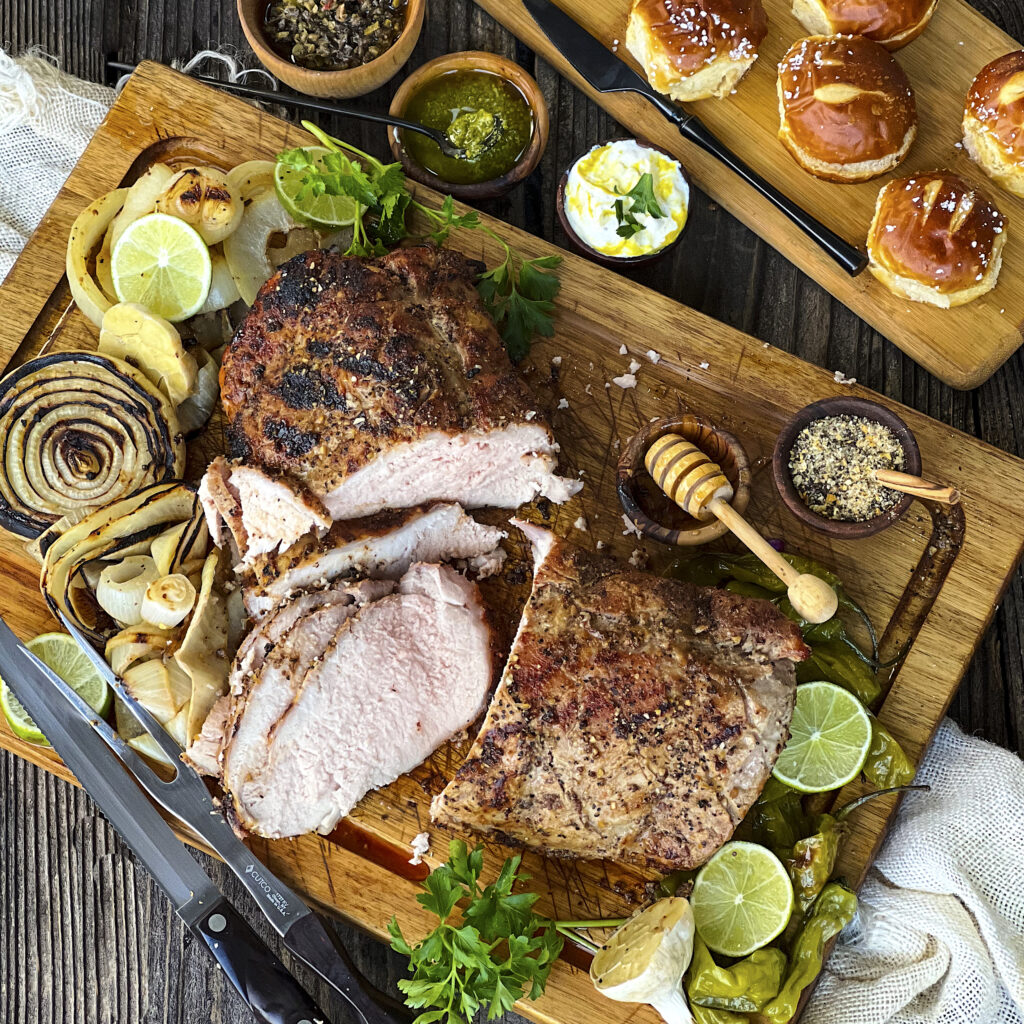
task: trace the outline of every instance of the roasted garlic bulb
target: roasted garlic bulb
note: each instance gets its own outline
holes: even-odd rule
[[[209,246],[221,242],[237,228],[243,214],[243,203],[237,191],[229,184],[225,175],[211,167],[193,167],[178,172],[165,187],[156,202],[156,211],[176,217],[193,226]]]

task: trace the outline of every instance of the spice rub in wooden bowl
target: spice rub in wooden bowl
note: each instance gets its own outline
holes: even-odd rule
[[[617,491],[624,513],[642,533],[665,544],[683,546],[695,546],[718,539],[728,533],[728,526],[716,519],[703,521],[693,518],[667,497],[650,476],[645,468],[644,457],[650,445],[668,433],[678,434],[695,445],[722,469],[734,490],[731,506],[741,514],[749,503],[751,476],[750,463],[743,447],[735,437],[701,416],[687,414],[680,417],[655,420],[625,442],[617,469]]]
[[[835,397],[812,403],[794,414],[777,437],[772,458],[773,479],[785,505],[801,521],[819,531],[841,539],[857,539],[871,536],[890,526],[906,513],[914,499],[909,495],[891,491],[878,485],[879,490],[888,492],[886,506],[874,514],[865,504],[865,519],[834,518],[814,511],[794,481],[791,460],[798,436],[811,424],[832,418],[850,418],[864,420],[880,427],[894,437],[902,448],[903,464],[895,467],[909,474],[919,475],[921,471],[921,455],[916,441],[910,430],[900,417],[887,408],[870,400],[853,397]],[[842,471],[842,466],[829,467],[822,463],[822,472]]]

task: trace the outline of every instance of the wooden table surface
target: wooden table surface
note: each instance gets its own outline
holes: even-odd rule
[[[203,951],[187,937],[164,898],[83,794],[0,750],[0,1022],[12,1024],[242,1024],[252,1019]],[[696,194],[687,239],[667,258],[630,276],[709,315],[895,398],[1007,451],[1024,456],[1024,349],[979,390],[963,394],[940,384],[727,214]],[[236,20],[233,0],[0,0],[0,46],[13,55],[34,46],[58,57],[65,69],[88,79],[103,80],[105,57],[127,61],[186,59],[202,48],[224,46],[247,66],[255,63]],[[567,244],[553,210],[557,177],[581,151],[618,133],[615,123],[467,0],[428,0],[428,16],[410,67],[452,50],[481,49],[513,56],[538,79],[550,108],[553,134],[539,170],[511,196],[485,205],[486,210],[561,245]],[[1024,594],[1017,574],[950,710],[964,729],[1024,753]],[[396,955],[345,927],[341,931],[358,964],[380,985],[393,985],[402,968]],[[973,0],[974,4],[1018,40],[1024,39],[1024,0]],[[332,129],[382,157],[386,149],[382,130],[338,121]],[[240,887],[213,861],[203,861],[215,879],[244,911]],[[357,101],[370,109],[385,109],[397,80],[379,94]],[[327,995],[301,967],[296,974],[322,1001]],[[329,1005],[335,1024],[349,1020],[336,1005]],[[270,928],[246,915],[268,940]]]

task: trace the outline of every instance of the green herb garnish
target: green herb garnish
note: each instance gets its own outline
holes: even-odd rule
[[[479,292],[502,337],[511,359],[516,363],[526,356],[534,333],[547,337],[553,334],[554,299],[561,285],[553,270],[561,264],[561,257],[556,255],[527,259],[481,221],[475,210],[457,214],[452,196],[445,196],[440,210],[429,207],[412,198],[400,163],[386,164],[325,132],[309,120],[301,123],[330,152],[316,162],[301,148],[280,153],[278,159],[303,170],[303,188],[313,194],[347,195],[359,203],[353,227],[353,239],[345,255],[378,256],[411,235],[406,224],[406,214],[411,207],[427,219],[430,228],[425,237],[444,245],[453,229],[479,230],[500,244],[506,253],[502,264],[481,274],[477,284]]]
[[[658,202],[654,192],[653,175],[649,172],[644,172],[631,190],[615,201],[614,207],[618,223],[617,234],[624,238],[630,238],[643,229],[643,225],[638,221],[637,216],[645,213],[656,219],[661,219],[665,214]],[[626,200],[630,200],[630,206],[626,209]]]
[[[560,952],[564,941],[554,922],[532,912],[538,896],[532,893],[512,893],[516,882],[530,877],[519,873],[520,856],[506,860],[496,881],[482,888],[478,882],[483,866],[482,845],[469,852],[464,841],[450,842],[449,863],[433,870],[424,883],[425,890],[416,900],[439,919],[438,927],[414,946],[406,940],[394,916],[388,924],[392,948],[409,958],[413,977],[397,982],[410,1007],[422,1010],[414,1024],[456,1024],[471,1020],[478,1010],[486,1007],[488,1020],[507,1012],[524,993],[535,1000],[544,990],[553,962]],[[458,905],[466,900],[459,923],[448,923]]]

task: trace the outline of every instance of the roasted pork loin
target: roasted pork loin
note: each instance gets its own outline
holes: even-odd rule
[[[322,539],[310,533],[280,554],[268,553],[255,559],[244,576],[246,611],[257,620],[282,603],[292,593],[319,587],[353,575],[391,579],[400,578],[414,562],[452,562],[481,579],[499,570],[506,554],[498,545],[505,534],[499,529],[477,523],[456,504],[439,503],[432,506],[379,513],[366,519],[337,521]]]
[[[538,527],[520,523],[535,547],[535,580],[505,673],[465,763],[431,806],[434,820],[559,856],[620,859],[666,871],[700,866],[726,841],[759,794],[786,739],[795,699],[794,661],[808,656],[797,628],[770,603],[648,575],[596,557]]]
[[[227,350],[222,363],[221,389],[231,452],[246,463],[293,475],[321,501],[333,519],[348,519],[439,500],[456,501],[468,508],[487,506],[514,508],[539,496],[561,503],[577,491],[581,484],[555,475],[558,447],[527,386],[513,368],[473,283],[480,266],[456,251],[424,246],[398,249],[380,258],[366,259],[315,251],[288,260],[267,282]]]
[[[371,789],[385,785],[413,768],[482,712],[490,686],[493,660],[490,633],[476,586],[448,566],[417,563],[398,581],[372,581],[301,595],[262,622],[239,650],[233,670],[228,704],[214,708],[215,723],[188,753],[192,763],[218,768],[229,815],[240,830],[271,838],[329,831]],[[224,731],[218,743],[215,733],[218,724]]]

